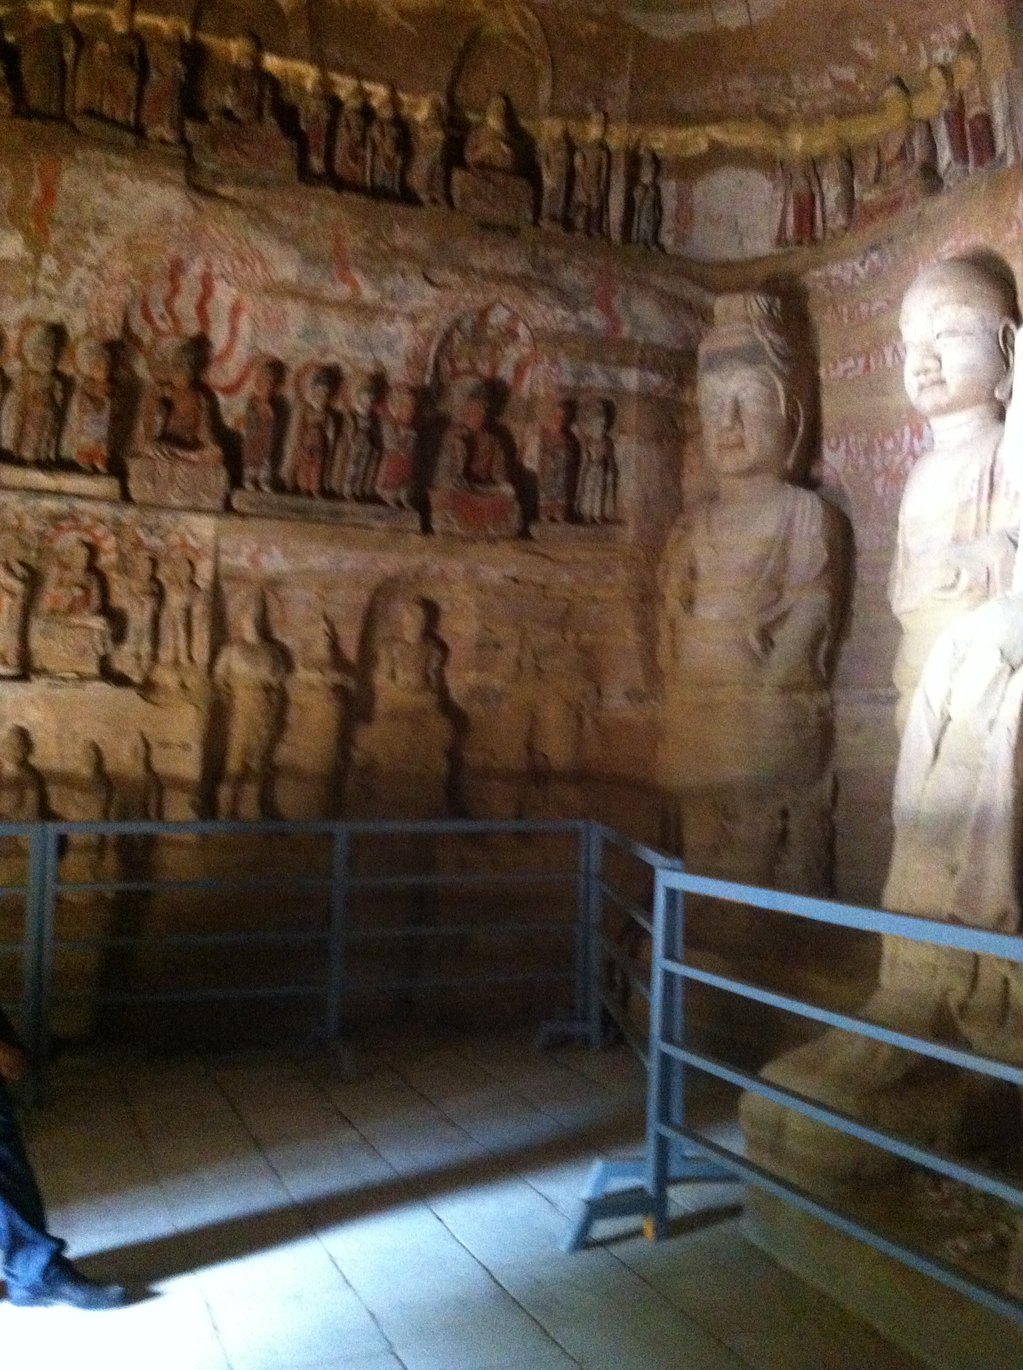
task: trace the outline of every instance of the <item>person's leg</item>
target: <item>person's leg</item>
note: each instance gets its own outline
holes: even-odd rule
[[[62,1252],[64,1244],[47,1233],[44,1204],[25,1149],[11,1099],[4,1084],[0,1080],[0,1247],[3,1253],[3,1272],[8,1285],[28,1287],[38,1283],[51,1259]]]

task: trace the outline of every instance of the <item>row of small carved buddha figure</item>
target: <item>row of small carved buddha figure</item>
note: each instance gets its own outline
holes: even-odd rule
[[[84,742],[71,785],[64,774],[46,777],[34,762],[34,743],[30,731],[22,725],[13,725],[0,740],[0,821],[22,823],[58,817],[73,822],[103,822],[113,818],[159,820],[163,815],[163,782],[154,769],[151,742],[141,733],[133,746],[134,776],[118,784],[110,774],[102,748],[92,740]],[[96,850],[104,845],[103,838],[76,836],[68,845],[68,852],[85,847]],[[65,794],[59,804],[50,791],[59,787]]]
[[[337,365],[313,364],[299,370],[288,385],[288,368],[279,358],[264,356],[255,361],[250,392],[234,432],[224,424],[215,395],[203,380],[205,340],[193,338],[156,351],[148,360],[149,382],[132,421],[126,456],[160,466],[176,462],[195,470],[223,471],[230,446],[242,490],[381,503],[399,510],[417,507],[428,486],[478,491],[538,483],[539,505],[530,513],[550,521],[613,522],[618,518],[618,467],[613,436],[614,406],[606,397],[561,398],[541,424],[539,470],[532,476],[520,466],[516,441],[500,418],[507,396],[500,382],[478,380],[435,396],[426,388],[391,382],[380,372],[343,377]],[[61,325],[35,322],[25,329],[20,348],[21,374],[9,385],[0,371],[0,455],[35,469],[63,466],[97,474],[110,470],[117,390],[114,373],[114,345],[87,337],[69,347]],[[59,370],[65,350],[71,352],[73,377]]]
[[[269,73],[260,43],[251,32],[233,42],[230,61],[218,60],[202,42],[142,36],[134,29],[130,3],[118,3],[102,30],[85,34],[72,22],[69,3],[54,3],[53,16],[26,29],[17,45],[0,43],[0,114],[72,121],[85,131],[102,133],[104,127],[172,146],[192,142],[194,155],[227,176],[245,165],[261,177],[280,151],[291,173],[379,196],[455,207],[516,222],[543,222],[598,237],[612,237],[610,210],[612,164],[605,114],[594,113],[585,137],[575,144],[564,124],[547,133],[539,147],[519,123],[508,97],[495,91],[481,119],[471,121],[434,95],[418,118],[410,118],[392,87],[373,105],[360,82],[352,82],[341,102],[327,73],[310,66],[296,88],[284,87]],[[649,247],[659,246],[662,212],[658,157],[648,146],[636,145],[627,159],[625,207],[621,240]],[[273,149],[233,136],[233,132],[264,129]],[[217,130],[231,142],[226,158],[218,163]]]

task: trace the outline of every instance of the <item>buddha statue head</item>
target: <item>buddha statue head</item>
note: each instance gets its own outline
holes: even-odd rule
[[[700,344],[698,358],[698,398],[707,460],[716,477],[730,479],[761,475],[784,478],[798,469],[806,426],[806,406],[799,393],[809,374],[782,328],[780,300],[757,294],[720,295],[715,303],[714,325]]]
[[[904,378],[906,392],[916,411],[930,420],[1004,403],[1008,397],[1015,338],[1013,284],[994,269],[966,259],[953,258],[923,268],[904,296],[899,325],[905,349]]]

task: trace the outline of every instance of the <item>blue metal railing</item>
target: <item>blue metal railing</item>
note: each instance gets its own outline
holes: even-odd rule
[[[686,1039],[684,984],[695,983],[835,1029],[863,1037],[1023,1088],[1023,1067],[981,1053],[888,1028],[851,1013],[841,1013],[689,963],[686,958],[684,896],[689,894],[805,919],[826,925],[900,938],[954,952],[991,957],[1013,965],[1023,964],[1023,938],[700,877],[658,865],[650,918],[649,1030],[645,1057],[648,1070],[647,1117],[642,1155],[596,1165],[584,1201],[584,1211],[566,1243],[571,1250],[583,1246],[593,1221],[606,1216],[643,1215],[648,1236],[656,1239],[666,1234],[669,1186],[692,1179],[748,1182],[1015,1321],[1023,1323],[1023,1301],[940,1258],[905,1245],[687,1125],[685,1114],[685,1072],[689,1069],[768,1100],[905,1161],[1023,1210],[1023,1187],[1014,1180],[909,1141],[791,1089],[782,1088],[690,1046]]]

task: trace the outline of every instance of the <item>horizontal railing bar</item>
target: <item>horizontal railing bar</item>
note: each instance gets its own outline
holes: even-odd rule
[[[965,1166],[941,1154],[905,1141],[886,1131],[861,1123],[842,1111],[821,1105],[801,1093],[768,1083],[760,1077],[710,1057],[689,1050],[663,1040],[659,1045],[664,1053],[688,1065],[742,1089],[751,1092],[902,1159],[983,1191],[1018,1207],[1023,1207],[1023,1190],[984,1171]]]
[[[22,900],[26,895],[28,887],[27,884],[18,885],[0,886],[0,898],[7,897],[17,897]]]
[[[237,934],[225,933],[168,934],[143,937],[105,936],[55,938],[53,944],[55,952],[93,949],[97,947],[124,950],[135,948],[238,946],[300,942],[318,943],[329,939],[329,931],[325,930],[290,930],[257,932]]]
[[[577,836],[587,820],[471,819],[452,818],[448,819],[385,820],[197,820],[183,821],[151,820],[101,820],[79,821],[50,820],[27,824],[0,824],[0,837],[27,837],[44,827],[63,836],[211,836],[216,835],[287,836],[330,835],[339,830],[353,836],[387,836],[464,834],[478,836],[524,834]]]
[[[350,876],[346,882],[351,889],[441,886],[484,886],[488,885],[507,886],[564,883],[576,882],[579,878],[578,870],[549,872],[538,871],[510,872],[438,872],[422,874],[389,876],[383,875]]]
[[[603,878],[597,880],[599,890],[618,908],[644,929],[648,934],[652,935],[653,927],[649,910],[640,905],[633,900],[623,895]]]
[[[685,868],[681,859],[666,855],[647,845],[634,839],[603,823],[591,822],[591,830],[597,831],[608,844],[634,857],[645,864],[662,870],[681,871]]]
[[[606,937],[601,937],[601,946],[604,953],[611,959],[628,978],[632,987],[636,989],[644,999],[650,1000],[650,988],[645,977],[640,973],[635,964],[624,952]]]
[[[390,980],[382,979],[373,980],[354,977],[347,979],[346,986],[349,991],[364,990],[382,991],[453,988],[487,984],[547,983],[568,982],[575,978],[575,971],[557,972],[532,972],[489,974],[461,977],[420,977]]]
[[[666,869],[661,882],[669,888],[757,908],[867,932],[896,936],[909,940],[976,954],[985,954],[1016,962],[1023,962],[1023,937],[967,927],[961,924],[852,906],[794,894],[757,888]]]
[[[514,923],[508,924],[466,923],[428,927],[374,928],[359,926],[350,929],[345,935],[347,941],[389,939],[399,940],[407,938],[440,937],[457,935],[486,936],[508,936],[526,933],[538,933],[544,935],[576,935],[575,923],[566,921],[560,923],[548,922]]]
[[[150,891],[185,892],[236,888],[255,889],[285,889],[293,886],[297,889],[321,888],[328,889],[331,883],[330,876],[285,875],[274,877],[240,875],[236,876],[199,878],[157,878],[141,880],[122,880],[71,882],[58,880],[55,884],[57,894],[72,893],[117,893],[121,892],[140,893]]]
[[[95,995],[85,991],[61,991],[51,996],[56,1004],[69,1004],[83,1001],[102,1006],[127,1005],[140,1005],[164,1003],[210,1002],[223,1000],[294,997],[323,997],[326,986],[319,984],[277,987],[227,988],[223,987],[198,990],[158,991],[142,994]]]
[[[853,1238],[925,1275],[929,1276],[1016,1323],[1023,1323],[1023,1303],[1000,1291],[978,1277],[969,1277],[944,1261],[898,1243],[875,1228],[831,1208],[800,1187],[782,1180],[754,1162],[689,1129],[662,1124],[662,1133],[689,1145],[696,1151],[732,1170],[739,1176],[786,1203],[790,1203]]]
[[[848,1015],[817,1007],[786,995],[706,971],[687,963],[668,960],[662,963],[666,971],[729,993],[821,1023],[937,1059],[949,1064],[1004,1080],[1018,1086],[1023,1086],[1023,1069],[998,1060],[892,1030],[855,1015]]]

